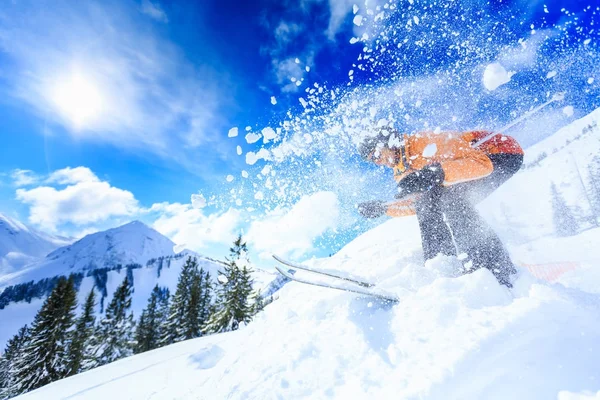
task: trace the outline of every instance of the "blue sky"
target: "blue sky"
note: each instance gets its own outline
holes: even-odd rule
[[[526,145],[532,144],[575,118],[599,107],[598,6],[592,1],[462,1],[441,4],[415,0],[397,2],[332,0],[175,2],[142,0],[138,1],[13,1],[0,9],[0,140],[0,211],[54,234],[78,236],[139,218],[181,244],[209,255],[220,256],[236,232],[245,231],[257,255],[279,250],[293,257],[330,253],[377,222],[361,222],[352,206],[359,200],[390,195],[389,174],[359,162],[352,147],[370,123],[385,120],[408,132],[430,129],[498,128],[557,91],[568,91],[566,102],[511,132]]]

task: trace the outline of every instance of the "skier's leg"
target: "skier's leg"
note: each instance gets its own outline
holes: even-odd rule
[[[482,267],[488,268],[496,277],[500,283],[510,287],[509,276],[516,272],[508,253],[498,236],[478,213],[475,208],[465,196],[468,192],[466,184],[459,187],[451,187],[443,192],[441,200],[443,211],[454,237],[458,251],[468,255],[465,265],[473,271]]]
[[[470,182],[459,185],[464,187],[466,196],[473,204],[477,204],[484,199],[499,187],[517,172],[521,168],[523,161],[523,155],[519,154],[490,154],[489,157],[494,167],[492,174],[479,180]]]
[[[456,249],[452,239],[452,235],[444,220],[444,216],[441,208],[440,199],[442,188],[424,193],[416,203],[416,213],[420,228],[424,258],[425,261],[432,259],[440,253],[446,255],[456,255]]]

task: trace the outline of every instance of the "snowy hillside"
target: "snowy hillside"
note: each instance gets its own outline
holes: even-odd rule
[[[58,247],[67,245],[70,242],[66,239],[44,234],[25,225],[0,213],[0,276],[12,272],[33,261],[38,258],[43,257]]]
[[[565,128],[532,149],[534,160],[545,151],[547,156],[522,171],[481,205],[484,213],[511,243],[510,252],[518,263],[542,263],[577,261],[569,271],[563,270],[553,276],[554,283],[537,279],[522,267],[512,290],[499,285],[491,272],[482,269],[464,277],[456,273],[460,265],[454,258],[438,257],[423,266],[416,218],[391,219],[357,238],[332,257],[313,260],[310,264],[363,277],[401,298],[399,304],[391,305],[352,294],[289,282],[279,293],[279,300],[269,305],[256,321],[240,331],[192,340],[145,353],[60,381],[21,397],[25,399],[69,398],[102,399],[117,395],[133,399],[268,399],[272,398],[431,399],[588,399],[600,397],[600,249],[600,228],[581,227],[578,234],[568,237],[555,236],[548,189],[552,181],[561,187],[564,197],[585,212],[581,190],[573,176],[576,159],[582,169],[600,149],[600,132],[596,123],[600,110]]]
[[[506,239],[516,244],[521,244],[554,234],[551,204],[551,184],[554,183],[566,201],[578,214],[579,219],[583,220],[592,216],[590,194],[592,190],[589,174],[592,159],[600,154],[600,108],[593,112],[561,129],[553,135],[526,150],[525,167],[481,204],[485,215]],[[572,254],[571,261],[586,260],[586,254]],[[590,228],[589,223],[585,224],[581,228]],[[523,262],[535,261],[522,259]]]
[[[600,391],[600,348],[597,344],[600,337],[600,296],[537,281],[524,272],[512,290],[499,286],[490,271],[482,270],[466,276],[454,277],[453,260],[436,259],[423,268],[418,242],[406,242],[405,237],[418,237],[415,219],[398,219],[388,221],[354,241],[333,257],[314,261],[321,267],[339,269],[372,279],[382,287],[399,295],[402,302],[392,306],[351,294],[291,283],[281,290],[280,299],[268,306],[255,322],[240,331],[188,341],[129,358],[49,385],[19,398],[26,399],[71,398],[76,399],[103,399],[117,396],[133,399],[205,399],[346,398],[357,399],[388,398],[417,399],[559,399],[571,393]],[[595,231],[596,238],[600,240],[600,231]]]

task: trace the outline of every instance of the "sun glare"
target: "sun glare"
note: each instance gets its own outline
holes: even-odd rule
[[[81,129],[90,123],[100,114],[102,107],[102,97],[98,88],[93,81],[79,73],[76,73],[59,84],[58,84],[54,92],[54,101],[60,113],[72,123],[76,129]]]

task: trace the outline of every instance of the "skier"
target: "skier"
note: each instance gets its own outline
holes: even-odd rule
[[[390,128],[380,128],[376,136],[367,138],[358,146],[361,157],[376,164],[393,168],[398,191],[395,203],[387,204],[382,201],[372,201],[359,204],[358,209],[364,218],[376,218],[386,214],[392,218],[416,214],[420,228],[425,262],[440,254],[457,256],[464,261],[465,274],[483,267],[488,268],[501,284],[512,287],[509,276],[517,272],[508,253],[497,235],[478,214],[474,205],[492,192],[519,170],[523,161],[523,151],[514,138],[498,133],[476,147],[472,146],[491,133],[486,131],[454,132],[433,133],[423,132],[412,135],[402,135]]]

